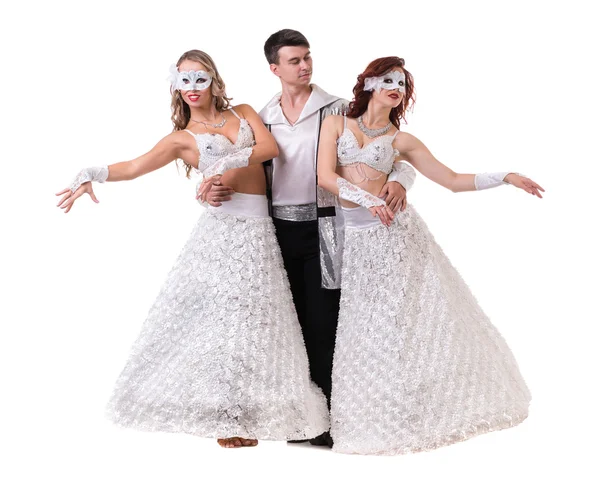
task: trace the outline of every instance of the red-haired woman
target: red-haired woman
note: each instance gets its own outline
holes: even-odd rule
[[[414,101],[414,81],[400,57],[388,57],[374,60],[358,78],[347,117],[329,116],[323,123],[319,152],[318,177],[320,185],[339,196],[345,223],[341,302],[334,360],[331,413],[334,450],[339,452],[369,454],[394,454],[431,449],[486,432],[516,425],[527,417],[530,394],[509,347],[482,310],[467,286],[434,239],[424,222],[412,206],[395,215],[377,195],[390,172],[405,160],[431,180],[455,192],[478,190],[509,184],[541,198],[542,188],[530,179],[515,173],[458,174],[439,162],[416,137],[398,130],[401,119]]]
[[[248,105],[231,106],[225,91],[225,85],[211,57],[198,49],[183,54],[172,70],[172,103],[174,131],[161,140],[152,150],[136,159],[81,171],[69,188],[62,191],[59,206],[68,212],[78,198],[88,192],[96,202],[91,182],[132,180],[180,159],[185,162],[188,175],[193,166],[205,175],[201,192],[207,192],[216,180],[235,190],[230,201],[219,208],[209,206],[201,217],[180,254],[149,313],[108,404],[109,417],[119,425],[150,431],[177,432],[216,438],[222,447],[256,446],[258,439],[281,440],[305,439],[317,436],[329,428],[329,420],[325,396],[310,379],[307,356],[273,223],[269,216],[262,162],[277,155],[276,143],[254,110]]]

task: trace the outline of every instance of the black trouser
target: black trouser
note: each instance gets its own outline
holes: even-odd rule
[[[284,264],[290,282],[292,294],[308,355],[311,378],[323,391],[330,404],[332,377],[332,367],[340,297],[340,290],[325,289],[321,287],[321,271],[320,267],[318,221],[295,222],[273,218],[277,237],[283,256]]]

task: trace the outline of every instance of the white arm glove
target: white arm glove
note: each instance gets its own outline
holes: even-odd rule
[[[225,156],[206,168],[202,172],[204,179],[216,175],[221,175],[228,170],[232,169],[245,167],[249,165],[249,158],[252,153],[252,147],[245,147],[234,153]]]
[[[416,173],[413,167],[406,163],[402,161],[397,161],[393,163],[393,171],[389,174],[387,182],[395,181],[401,184],[407,192],[411,189],[414,183],[416,177]]]
[[[96,181],[101,183],[105,181],[108,177],[109,173],[108,166],[103,166],[101,167],[96,167],[86,168],[80,171],[73,181],[69,188],[73,193],[84,183],[91,181]]]
[[[514,173],[522,177],[519,173],[513,172],[496,172],[494,173],[484,173],[476,174],[474,179],[475,189],[478,190],[482,190],[497,187],[508,183],[503,180],[509,173]]]
[[[339,197],[357,204],[366,208],[369,208],[375,206],[385,206],[386,202],[382,199],[375,196],[355,185],[340,177],[337,180],[337,185],[339,189]]]

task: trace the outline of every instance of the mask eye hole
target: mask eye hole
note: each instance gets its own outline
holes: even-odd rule
[[[182,78],[182,82],[185,84],[189,84],[190,83],[189,79],[185,78],[183,80]]]

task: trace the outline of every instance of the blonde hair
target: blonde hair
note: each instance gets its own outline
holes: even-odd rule
[[[185,60],[195,61],[203,64],[206,68],[207,73],[212,77],[211,90],[217,111],[221,112],[230,109],[230,98],[226,97],[225,84],[219,73],[213,60],[208,54],[199,50],[190,50],[181,55],[176,64],[178,67]],[[173,125],[173,131],[177,131],[185,129],[190,120],[190,107],[184,102],[179,90],[172,90],[171,109],[172,113],[171,118]],[[192,166],[184,162],[186,173],[186,177],[189,179]]]

